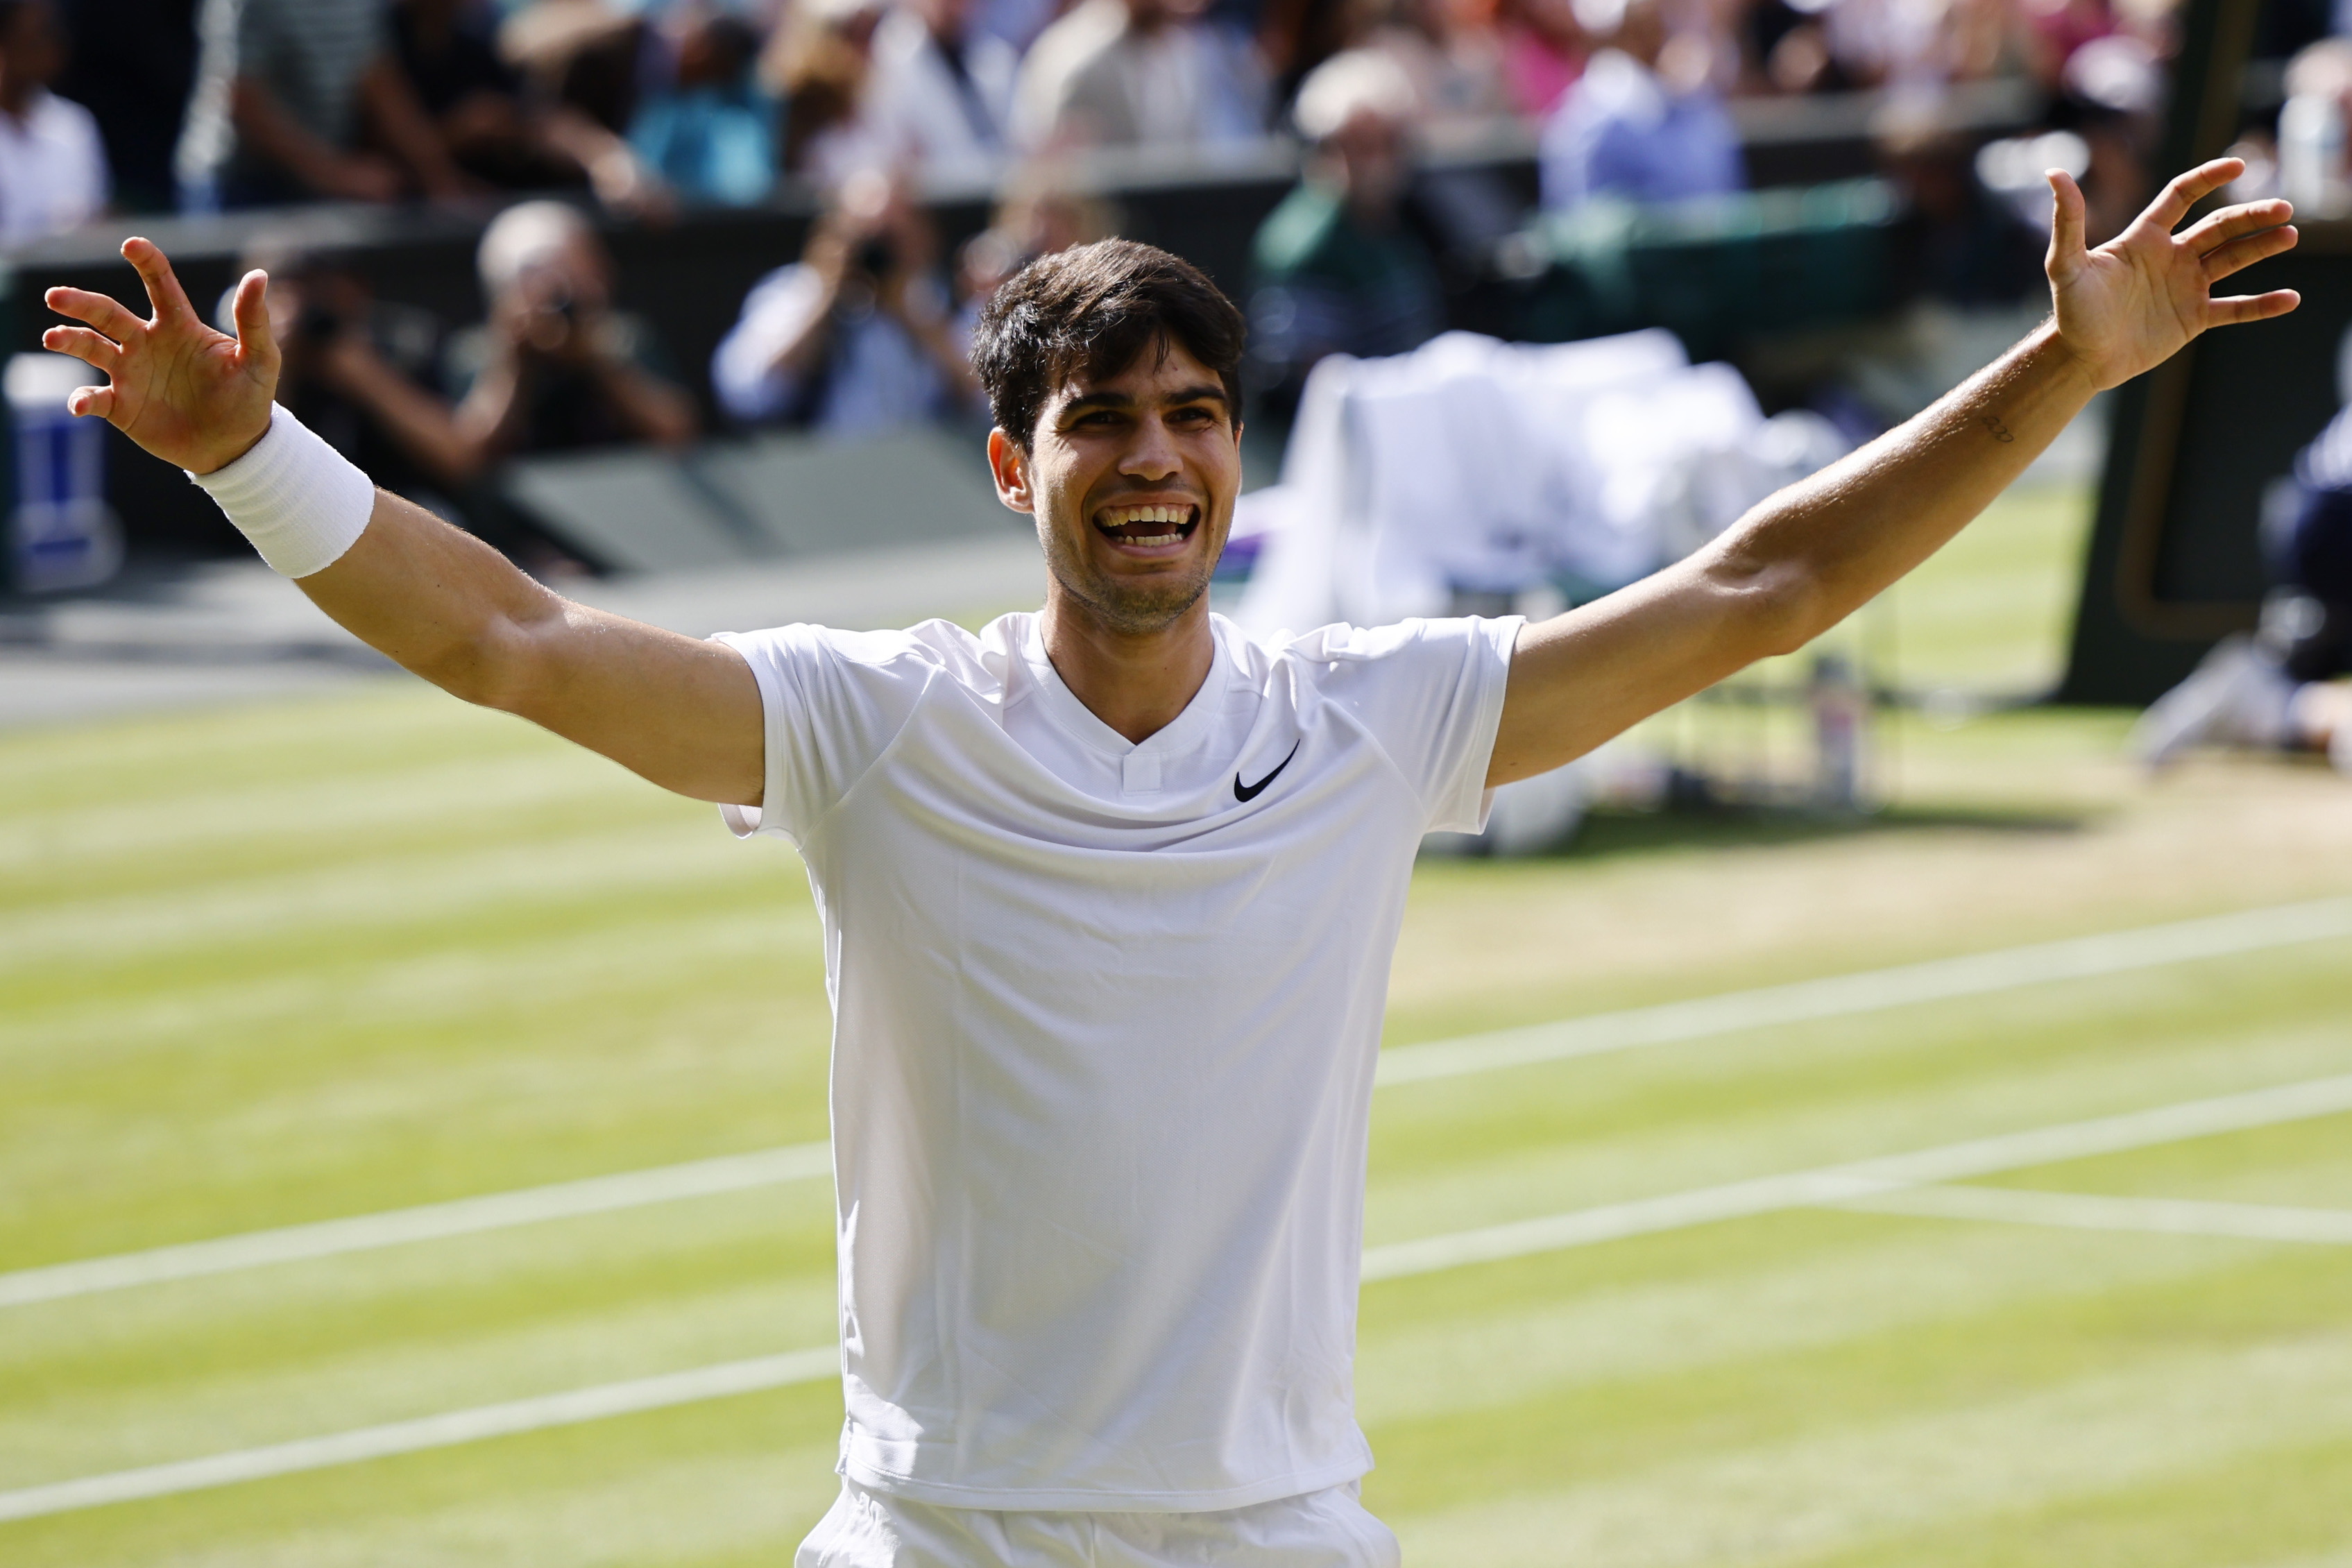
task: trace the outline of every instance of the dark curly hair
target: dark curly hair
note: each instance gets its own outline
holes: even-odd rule
[[[1096,378],[1116,375],[1153,342],[1176,342],[1220,377],[1234,418],[1240,412],[1239,372],[1247,328],[1240,312],[1195,266],[1166,251],[1132,240],[1108,239],[1033,259],[1002,286],[979,318],[971,360],[989,399],[993,421],[1025,451],[1030,448],[1038,421],[1051,395],[1076,375]]]

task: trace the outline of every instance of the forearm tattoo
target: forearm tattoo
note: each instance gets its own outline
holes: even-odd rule
[[[2012,443],[2015,437],[1998,416],[1989,412],[1979,416],[1979,420],[1999,442],[2005,444]]]

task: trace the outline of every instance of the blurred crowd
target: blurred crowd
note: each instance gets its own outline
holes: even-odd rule
[[[0,196],[7,238],[69,226],[110,202],[132,210],[230,208],[323,198],[367,201],[571,188],[625,213],[677,203],[754,204],[790,179],[834,189],[875,168],[924,181],[992,181],[1038,155],[1107,145],[1213,148],[1293,132],[1319,142],[1351,133],[1330,117],[1337,100],[1440,140],[1514,124],[1541,131],[1546,202],[1567,205],[1606,191],[1653,200],[1733,188],[1743,181],[1729,102],[1880,88],[1928,101],[1949,84],[2008,77],[2035,83],[2093,160],[2130,155],[2177,36],[2176,0],[8,0],[0,6]],[[2325,9],[2272,28],[2294,47],[2326,37]],[[1310,88],[1337,61],[1359,78],[1353,97]]]
[[[1123,153],[1209,161],[1284,141],[1303,150],[1298,183],[1257,231],[1248,289],[1253,415],[1286,422],[1312,368],[1328,354],[1402,354],[1463,321],[1449,306],[1531,216],[1499,178],[1432,152],[1536,151],[1541,223],[1591,208],[1734,197],[1749,184],[1740,126],[1781,101],[1864,91],[1881,173],[1900,186],[1922,245],[1904,268],[1916,284],[1956,303],[2015,300],[2035,288],[2052,163],[2084,176],[2096,242],[2145,203],[2179,0],[0,0],[0,244],[22,243],[113,211],[225,212],[305,204],[462,201],[501,211],[479,247],[485,321],[457,332],[370,297],[358,268],[256,239],[276,277],[293,396],[394,472],[495,534],[496,498],[477,479],[507,455],[615,441],[684,444],[709,420],[856,437],[917,420],[981,419],[964,347],[995,285],[1030,257],[1118,231],[1120,215],[1072,173]],[[620,310],[604,224],[770,201],[782,189],[815,194],[823,210],[801,255],[760,279],[707,364],[672,363],[654,324]],[[2248,113],[2249,184],[2318,192],[2342,210],[2352,51],[2326,0],[2273,0],[2261,49],[2284,60],[2285,104]],[[2032,128],[1990,142],[1948,110],[1956,89],[2005,81]],[[925,203],[944,192],[993,197],[993,222],[957,249],[943,246]]]

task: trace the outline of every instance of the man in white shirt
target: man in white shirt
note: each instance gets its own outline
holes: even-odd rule
[[[194,473],[276,566],[362,638],[457,696],[520,714],[801,849],[819,900],[836,1014],[834,1098],[845,1397],[841,1497],[799,1555],[805,1568],[1074,1564],[1384,1568],[1396,1544],[1355,1499],[1370,1455],[1351,1415],[1350,1375],[1368,1114],[1385,977],[1415,845],[1427,829],[1476,826],[1492,787],[1561,765],[1647,714],[1833,625],[1965,525],[2099,390],[2140,373],[2210,326],[2283,314],[2294,294],[2210,300],[2210,283],[2294,243],[2284,202],[2258,202],[2170,229],[2243,166],[2224,159],[2179,178],[2116,242],[2086,252],[2080,191],[2054,174],[2053,321],[1915,420],[1756,510],[1706,548],[1622,592],[1542,624],[1449,619],[1252,642],[1208,612],[1205,592],[1238,493],[1240,314],[1191,266],[1150,247],[1111,240],[1040,258],[1003,286],[982,320],[973,358],[995,418],[988,457],[1004,504],[1034,516],[1050,574],[1045,606],[971,634],[944,624],[856,635],[803,626],[700,642],[563,601],[478,542],[369,483],[269,403],[278,363],[259,273],[238,286],[234,339],[203,326],[152,243],[126,242],[157,312],[145,321],[104,295],[54,289],[48,303],[79,322],[44,339],[110,375],[69,401]]]
[[[1202,18],[1203,0],[1083,0],[1045,30],[1025,58],[1013,93],[1013,140],[1029,150],[1056,145],[1202,147],[1241,141],[1264,133],[1265,87],[1263,69],[1247,40],[1220,24]]]
[[[110,198],[109,170],[97,123],[86,108],[48,92],[48,84],[65,68],[65,41],[50,0],[0,0],[0,245],[14,245],[78,226],[100,214]]]

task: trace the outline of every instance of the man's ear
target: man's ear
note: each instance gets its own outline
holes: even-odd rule
[[[1002,504],[1017,512],[1034,513],[1035,506],[1032,489],[1029,455],[1000,427],[992,427],[988,437],[987,452],[997,493]]]

